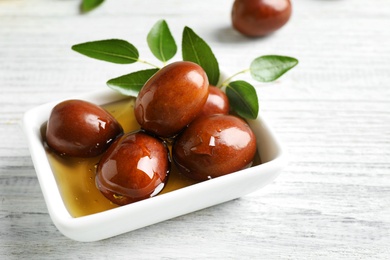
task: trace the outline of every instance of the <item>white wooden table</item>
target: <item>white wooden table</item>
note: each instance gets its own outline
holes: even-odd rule
[[[390,1],[340,0],[335,1],[307,0],[293,0],[293,17],[285,27],[269,37],[261,39],[247,39],[232,30],[230,20],[232,0],[196,1],[154,0],[107,0],[101,7],[86,15],[79,15],[78,8],[80,0],[0,0],[0,259],[281,259],[390,259]],[[274,84],[261,85],[260,107],[290,152],[290,163],[275,182],[257,192],[230,202],[183,216],[99,242],[85,243],[72,241],[59,233],[49,217],[20,125],[21,117],[26,110],[47,102],[104,88],[106,80],[126,73],[140,65],[116,65],[89,59],[70,50],[71,45],[91,40],[114,38],[126,39],[138,47],[144,59],[153,59],[146,45],[146,33],[158,19],[166,19],[178,44],[184,25],[189,26],[207,41],[213,49],[224,71],[230,74],[247,67],[253,58],[267,54],[289,55],[300,59],[300,64]]]

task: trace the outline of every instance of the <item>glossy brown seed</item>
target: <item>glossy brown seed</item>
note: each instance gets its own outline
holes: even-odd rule
[[[123,130],[121,126],[114,117],[101,107],[89,102],[81,100],[67,100],[56,105],[52,110],[47,124],[46,133],[46,139],[48,146],[59,154],[64,155],[78,157],[91,157],[96,156],[104,152],[118,136],[123,135]]]
[[[173,136],[179,132],[195,118],[201,110],[207,99],[208,93],[208,81],[207,76],[203,69],[198,65],[194,63],[185,61],[181,61],[167,65],[150,78],[141,90],[136,100],[135,109],[135,115],[136,119],[143,129],[162,137],[169,137]]]
[[[216,114],[228,114],[230,108],[229,101],[226,95],[220,88],[210,85],[209,88],[209,94],[206,102],[198,116],[198,117]]]
[[[290,0],[235,0],[232,9],[232,15],[231,13],[233,27],[238,31],[243,34],[251,37],[264,36],[277,30],[286,24],[290,18],[292,10],[292,8]]]
[[[173,146],[173,160],[181,173],[193,179],[202,181],[207,179],[214,178],[234,172],[250,166],[254,158],[256,151],[256,139],[254,134],[246,122],[239,118],[231,115],[213,115],[206,117],[201,117],[191,123],[188,128],[179,135]]]
[[[126,134],[115,142],[103,156],[98,165],[96,180],[97,186],[104,196],[114,203],[120,205],[124,205],[155,196],[162,190],[167,180],[170,167],[169,151],[164,142],[141,131]]]

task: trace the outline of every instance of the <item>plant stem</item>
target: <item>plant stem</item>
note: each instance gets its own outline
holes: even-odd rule
[[[248,69],[245,69],[236,73],[229,77],[220,84],[221,85],[217,87],[221,88],[228,85],[228,84],[232,79],[233,78],[240,74],[242,74],[246,73],[250,71],[249,67]]]
[[[148,62],[144,60],[138,59],[138,62],[143,63],[149,65],[158,69],[160,69],[160,67],[151,63]]]

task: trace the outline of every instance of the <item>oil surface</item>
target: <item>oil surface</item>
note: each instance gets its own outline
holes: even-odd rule
[[[101,156],[90,158],[77,158],[63,157],[56,154],[47,148],[47,155],[65,205],[71,216],[75,217],[79,217],[105,211],[119,206],[110,201],[102,195],[95,185],[95,180],[96,168]],[[127,98],[122,100],[102,106],[116,118],[123,128],[125,133],[141,129],[134,116],[134,108],[135,98]],[[160,194],[162,194],[188,186],[196,183],[196,182],[180,174],[172,163],[168,181]],[[260,158],[257,155],[254,162],[255,166],[260,163]]]

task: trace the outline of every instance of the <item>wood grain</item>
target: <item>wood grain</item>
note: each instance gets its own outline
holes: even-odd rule
[[[261,39],[248,39],[233,31],[230,24],[230,9],[233,1],[223,1],[127,0],[107,1],[92,13],[83,16],[77,12],[80,1],[18,0],[1,0],[0,8],[0,259],[159,259],[389,259],[390,253],[390,32],[390,3],[386,0],[378,0],[373,3],[362,0],[343,1],[307,0],[293,1],[293,17],[287,25],[275,34]],[[266,54],[279,54],[297,57],[301,64],[273,84],[254,83],[259,87],[261,112],[266,116],[289,151],[291,161],[276,181],[263,189],[242,198],[99,242],[81,243],[70,240],[59,233],[52,223],[45,205],[20,125],[20,121],[25,111],[40,104],[105,87],[106,80],[142,67],[141,65],[119,66],[89,59],[71,51],[70,46],[84,41],[111,38],[124,38],[139,48],[142,58],[155,61],[146,46],[146,34],[153,24],[160,18],[166,19],[179,43],[184,25],[190,26],[211,45],[224,72],[231,74],[247,67],[253,58]]]

